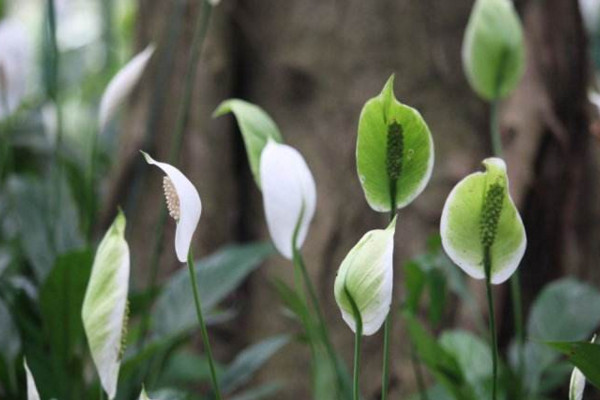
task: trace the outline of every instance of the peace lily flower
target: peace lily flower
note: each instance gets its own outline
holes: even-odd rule
[[[294,250],[301,247],[306,237],[310,223],[314,215],[316,206],[316,189],[313,177],[302,155],[292,147],[269,140],[261,154],[260,163],[260,178],[262,186],[263,201],[267,224],[273,242],[280,253],[288,259],[292,259]]]
[[[487,100],[495,100],[506,96],[513,90],[520,80],[524,70],[524,48],[522,27],[512,0],[476,0],[466,30],[462,50],[463,66],[468,80],[472,88],[478,95]]]
[[[175,238],[175,248],[177,257],[180,262],[185,263],[189,252],[193,235],[196,229],[201,215],[202,207],[200,197],[195,187],[190,181],[181,171],[169,164],[155,161],[151,156],[142,151],[143,156],[148,164],[155,165],[161,169],[166,175],[163,179],[163,187],[168,209],[170,215],[177,223]]]
[[[0,21],[0,120],[12,114],[19,106],[25,95],[28,70],[31,57],[30,44],[24,26],[16,20],[7,19]]]
[[[126,335],[128,312],[127,298],[130,272],[130,255],[128,245],[124,237],[126,221],[124,214],[120,212],[100,243],[96,253],[82,308],[82,320],[93,360],[99,375],[102,386],[111,400],[115,397],[121,360],[124,350]]]
[[[399,102],[393,93],[394,77],[392,74],[379,95],[369,100],[362,109],[359,122],[356,151],[357,173],[367,201],[372,209],[379,212],[393,212],[408,205],[422,193],[430,179],[434,162],[434,144],[429,128],[417,110]]]
[[[584,391],[586,384],[586,379],[582,372],[576,366],[572,373],[570,381],[569,390],[569,400],[582,400]],[[596,339],[596,335],[594,335],[590,343],[595,343]]]
[[[393,272],[393,254],[396,219],[395,217],[385,230],[374,230],[367,232],[352,249],[343,261],[339,269],[335,280],[334,291],[336,301],[340,309],[344,320],[352,330],[356,333],[356,323],[348,295],[352,297],[360,313],[363,326],[363,336],[371,335],[377,332],[385,320],[389,312],[392,298]]]
[[[489,158],[482,161],[486,171],[473,173],[458,183],[451,192],[447,199],[442,212],[440,228],[443,246],[450,259],[474,279],[486,279],[484,261],[489,255],[490,275],[491,283],[499,284],[507,280],[517,268],[524,254],[526,247],[526,235],[521,218],[509,194],[509,184],[506,172],[506,165],[501,158]]]
[[[109,121],[112,119],[119,108],[124,102],[139,81],[155,49],[154,45],[148,45],[145,49],[130,60],[112,79],[104,92],[100,103],[99,116],[99,123],[100,133],[104,130]]]
[[[24,362],[24,367],[26,372],[27,390],[27,399],[30,400],[40,400],[40,398],[36,385],[35,381],[29,368],[26,359],[24,359],[23,364]]]

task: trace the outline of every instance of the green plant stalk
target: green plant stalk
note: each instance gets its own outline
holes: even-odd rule
[[[55,7],[55,0],[48,0],[47,7],[47,11],[50,46],[51,55],[50,60],[50,75],[48,78],[47,89],[48,95],[54,104],[56,112],[56,139],[54,153],[54,162],[56,166],[56,197],[54,207],[54,218],[55,222],[54,226],[59,226],[59,222],[61,218],[62,190],[62,162],[61,157],[63,129],[62,128],[62,114],[59,91],[60,61],[60,53],[57,40],[57,29]]]
[[[513,311],[513,320],[515,332],[517,340],[518,350],[518,369],[517,373],[518,377],[518,388],[517,386],[518,398],[521,394],[522,378],[524,367],[524,351],[523,347],[525,342],[521,291],[520,274],[517,269],[510,279],[511,300]],[[495,100],[490,103],[490,130],[493,152],[493,156],[502,158],[503,154],[503,150],[499,127],[499,119],[498,100]]]
[[[204,0],[196,23],[190,58],[187,67],[185,78],[184,96],[178,112],[175,133],[172,138],[169,159],[169,164],[175,164],[180,155],[182,144],[183,135],[188,121],[192,95],[195,84],[196,72],[197,66],[203,45],[208,29],[212,9],[212,5],[206,0]],[[159,263],[163,248],[164,234],[167,218],[167,211],[166,207],[162,207],[157,224],[157,227],[147,288],[150,294],[157,282]],[[140,326],[140,347],[148,334],[150,318],[150,307],[144,314]]]
[[[315,288],[309,275],[302,255],[299,249],[293,244],[293,263],[300,271],[305,285],[309,294],[312,305],[316,312],[321,338],[325,346],[328,356],[337,375],[339,390],[343,391],[345,375],[330,338],[328,330]]]
[[[209,365],[210,373],[214,392],[217,400],[221,400],[222,398],[218,380],[216,375],[216,371],[208,334],[202,312],[200,297],[199,296],[194,265],[193,253],[191,248],[188,254],[188,266],[195,304],[198,321],[200,325],[202,338]]]
[[[493,379],[492,386],[492,400],[496,400],[497,396],[497,386],[498,364],[498,355],[497,334],[495,324],[495,318],[494,305],[491,281],[491,270],[492,268],[491,263],[490,248],[486,247],[484,250],[484,264],[487,299],[488,302],[489,324],[491,339],[492,363],[493,371],[492,375]]]
[[[392,312],[390,311],[387,316],[384,325],[383,363],[382,368],[382,385],[381,400],[386,400],[388,395],[389,387],[389,366],[390,362],[389,357],[389,351],[391,338],[392,318]],[[390,182],[390,222],[396,217],[396,210],[397,204],[396,199],[397,185],[396,181],[391,179]]]
[[[95,127],[91,139],[91,146],[89,163],[88,180],[88,213],[86,234],[88,245],[91,244],[93,236],[93,232],[95,221],[97,205],[96,199],[95,182],[98,147],[98,132]]]
[[[354,362],[353,381],[353,400],[360,400],[359,380],[360,376],[360,360],[361,354],[362,332],[362,318],[358,307],[350,293],[345,286],[345,293],[348,298],[351,305],[356,325],[355,334]]]

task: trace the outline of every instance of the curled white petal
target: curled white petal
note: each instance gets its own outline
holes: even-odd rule
[[[150,399],[145,390],[143,387],[139,397],[139,400],[153,400],[151,399]]]
[[[14,112],[18,107],[26,94],[26,84],[28,76],[31,58],[31,52],[29,40],[23,25],[16,20],[0,20],[0,120],[8,116]]]
[[[26,359],[24,359],[24,367],[26,372],[27,390],[27,399],[30,400],[40,400],[40,398],[36,385],[35,381],[26,361]]]
[[[145,49],[130,60],[112,79],[104,92],[100,103],[99,118],[99,127],[101,133],[108,123],[139,81],[155,49],[154,45],[148,45]]]
[[[570,381],[569,390],[569,400],[582,400],[585,387],[586,381],[585,377],[579,369],[575,367],[572,373]]]
[[[348,254],[342,263],[335,280],[334,294],[344,320],[354,333],[356,330],[356,322],[348,294],[352,297],[360,312],[363,328],[363,335],[367,336],[375,334],[383,324],[389,312],[391,306],[393,286],[393,257],[395,224],[395,218],[386,230],[373,230],[366,233]]]
[[[110,400],[115,398],[123,348],[123,336],[126,328],[125,324],[127,317],[127,299],[130,269],[130,257],[128,245],[124,238],[125,226],[125,216],[120,213],[100,243],[95,257],[82,308],[82,319],[91,354],[103,387]]]
[[[176,229],[175,242],[175,248],[178,260],[183,263],[187,262],[187,257],[189,252],[193,235],[196,229],[201,215],[202,207],[200,197],[196,189],[189,179],[179,170],[171,165],[166,163],[155,161],[151,156],[146,153],[142,152],[147,162],[160,168],[170,179],[176,191],[179,200],[180,214]]]
[[[310,223],[314,215],[316,206],[316,186],[312,175],[302,155],[295,149],[288,145],[280,144],[270,140],[261,153],[260,166],[260,178],[262,186],[263,202],[267,224],[274,245],[285,258],[292,259],[293,253],[293,236],[300,217],[302,216],[298,229],[295,246],[299,249],[305,240]]]

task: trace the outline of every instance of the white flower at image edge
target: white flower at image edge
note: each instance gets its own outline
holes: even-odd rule
[[[10,19],[0,20],[0,120],[12,114],[18,108],[26,93],[26,85],[30,66],[31,56],[31,50],[29,40],[24,26],[17,20]]]
[[[200,219],[202,208],[200,196],[192,183],[181,171],[169,164],[156,161],[147,153],[142,152],[148,164],[154,165],[160,168],[166,175],[163,184],[165,190],[165,194],[170,215],[175,219],[177,224],[175,236],[175,248],[177,257],[180,262],[185,263],[190,249],[192,238]]]
[[[286,258],[292,259],[294,247],[300,249],[307,235],[308,229],[315,212],[316,204],[316,186],[312,175],[303,157],[297,150],[290,146],[269,140],[261,154],[260,163],[260,177],[263,196],[263,202],[268,229],[273,242],[278,251]],[[294,234],[298,226],[295,244],[293,242]]]
[[[40,397],[34,379],[30,370],[27,363],[26,359],[25,358],[23,362],[24,364],[24,368],[26,372],[27,392],[27,399],[30,400],[40,400]]]
[[[569,400],[582,400],[586,384],[586,379],[584,375],[579,368],[575,367],[571,375],[569,387]],[[596,343],[596,335],[594,335],[590,343]]]

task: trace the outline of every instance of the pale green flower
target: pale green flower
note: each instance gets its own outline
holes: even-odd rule
[[[124,215],[120,212],[100,243],[95,257],[90,278],[85,295],[82,310],[82,319],[91,354],[100,378],[101,383],[110,400],[115,397],[121,360],[124,349],[125,334],[127,327],[127,299],[130,270],[130,255],[128,245],[124,237],[126,220]]]
[[[442,212],[440,230],[443,247],[453,262],[475,279],[485,279],[484,258],[489,251],[491,267],[491,283],[498,284],[508,279],[518,267],[526,248],[526,235],[522,220],[509,194],[509,184],[506,172],[506,165],[501,158],[489,158],[482,161],[487,171],[473,173],[458,183],[451,192],[447,199]]]
[[[356,324],[351,303],[348,294],[352,297],[360,313],[363,326],[363,335],[371,335],[377,332],[387,317],[391,305],[393,281],[393,256],[396,219],[396,217],[385,230],[372,230],[366,233],[350,251],[340,266],[335,280],[334,291],[336,301],[340,309],[344,320],[352,330],[356,333]]]

